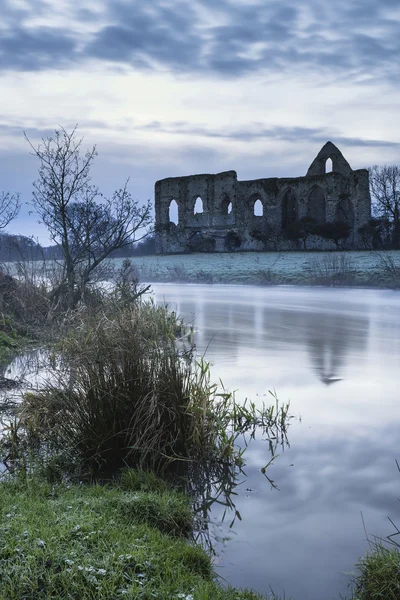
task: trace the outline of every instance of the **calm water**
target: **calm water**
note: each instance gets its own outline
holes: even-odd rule
[[[400,477],[394,461],[400,458],[398,443],[400,428],[399,380],[400,350],[400,293],[388,291],[303,288],[264,288],[239,286],[158,284],[153,286],[157,301],[163,301],[196,327],[196,346],[211,362],[213,379],[220,378],[230,390],[237,390],[237,397],[269,402],[268,391],[275,389],[281,401],[291,400],[291,413],[298,417],[289,428],[290,448],[282,452],[268,472],[280,490],[272,489],[259,470],[269,459],[266,442],[253,442],[247,453],[247,477],[237,489],[236,505],[242,516],[230,530],[227,522],[220,523],[222,513],[216,507],[212,513],[213,531],[224,540],[217,543],[217,572],[230,583],[266,592],[272,587],[275,592],[300,600],[330,600],[346,593],[350,572],[367,547],[361,514],[370,533],[382,536],[394,533],[388,515],[400,525]]]

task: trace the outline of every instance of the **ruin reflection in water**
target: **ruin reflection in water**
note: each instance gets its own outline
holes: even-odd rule
[[[223,510],[214,505],[211,510],[211,527],[215,528],[218,544],[217,571],[230,583],[267,592],[270,584],[276,592],[298,600],[332,600],[348,593],[349,573],[367,549],[360,513],[362,511],[368,530],[383,537],[394,532],[386,516],[398,523],[400,481],[395,462],[398,455],[398,434],[400,427],[400,406],[398,400],[398,367],[400,360],[400,294],[391,291],[280,287],[274,288],[210,285],[154,285],[157,302],[165,300],[186,319],[194,321],[197,331],[195,338],[199,353],[206,353],[214,380],[221,379],[240,398],[249,397],[256,402],[269,401],[268,390],[275,389],[281,401],[291,400],[291,414],[301,415],[301,421],[292,422],[289,433],[290,444],[271,467],[270,474],[281,490],[272,490],[259,471],[266,455],[262,441],[251,442],[247,452],[246,478],[236,488],[235,505],[242,518],[230,530],[228,521],[221,522]]]

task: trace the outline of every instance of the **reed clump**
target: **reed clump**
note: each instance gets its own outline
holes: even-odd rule
[[[31,444],[36,443],[37,450],[53,454],[62,453],[64,467],[69,462],[88,472],[112,471],[124,465],[161,472],[172,462],[192,460],[220,460],[235,463],[242,461],[242,451],[236,445],[237,438],[242,432],[259,425],[266,429],[278,426],[286,431],[288,407],[258,411],[253,404],[239,405],[231,394],[211,383],[209,365],[202,360],[195,360],[193,349],[187,343],[188,333],[179,318],[165,307],[157,306],[151,301],[140,300],[124,306],[117,302],[94,312],[84,308],[70,317],[68,332],[60,344],[54,367],[41,391],[24,395],[21,418]]]

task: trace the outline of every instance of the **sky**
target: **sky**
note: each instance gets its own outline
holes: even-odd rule
[[[129,179],[130,193],[141,202],[154,198],[154,182],[165,177],[236,170],[240,179],[305,175],[311,162],[327,139],[336,144],[354,169],[380,164],[400,164],[400,0],[158,0],[33,0],[0,0],[0,191],[19,192],[24,205],[19,217],[7,227],[10,232],[36,236],[43,244],[49,243],[47,232],[34,213],[31,203],[33,183],[37,177],[38,159],[32,155],[23,133],[36,145],[62,125],[68,132],[76,125],[84,147],[97,146],[98,154],[92,170],[92,179],[107,196]]]

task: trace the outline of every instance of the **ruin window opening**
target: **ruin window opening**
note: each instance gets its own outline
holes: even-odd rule
[[[169,222],[178,225],[179,221],[179,210],[178,205],[175,199],[172,199],[169,205]]]
[[[200,196],[198,196],[195,201],[194,208],[194,214],[203,214],[203,202]]]
[[[294,193],[292,189],[288,189],[285,194],[282,201],[282,229],[285,230],[288,226],[297,221],[298,217],[298,210],[297,201]]]
[[[232,210],[232,203],[230,200],[229,196],[226,194],[224,194],[221,199],[220,210],[223,215],[227,215],[231,214]]]
[[[328,173],[333,172],[333,163],[331,158],[329,158],[326,160],[325,167],[325,173]]]
[[[313,188],[308,197],[307,208],[307,216],[313,218],[316,222],[320,224],[325,222],[326,218],[326,209],[325,196],[323,190],[317,186]]]
[[[354,228],[355,215],[352,203],[349,198],[345,196],[345,197],[341,198],[338,204],[336,209],[335,220],[341,222],[343,222],[352,228]]]
[[[254,203],[253,212],[254,216],[258,217],[262,217],[263,215],[263,205],[260,199],[258,198],[257,198]]]

